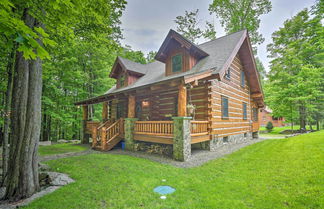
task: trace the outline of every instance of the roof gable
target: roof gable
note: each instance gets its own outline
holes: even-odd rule
[[[209,55],[209,54],[204,51],[196,45],[178,33],[171,29],[163,42],[157,53],[155,57],[155,59],[164,63],[166,63],[165,62],[167,58],[169,48],[171,48],[174,43],[176,43],[180,44],[180,46],[185,48],[186,49],[192,54],[199,59],[200,59]]]
[[[143,64],[137,63],[127,59],[118,56],[116,59],[111,71],[109,75],[109,77],[113,78],[117,78],[120,72],[119,72],[121,67],[122,68],[134,74],[143,75],[145,75],[147,70],[146,69]]]

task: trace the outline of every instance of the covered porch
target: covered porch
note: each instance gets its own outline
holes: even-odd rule
[[[102,110],[102,121],[93,121],[88,119],[88,104],[83,104],[84,120],[84,136],[92,138],[92,148],[100,150],[107,151],[113,148],[119,141],[124,140],[127,150],[134,150],[135,144],[141,142],[163,144],[172,146],[173,156],[176,160],[185,160],[190,156],[191,148],[191,144],[199,143],[210,140],[210,123],[208,120],[208,100],[209,100],[207,83],[203,82],[194,86],[186,85],[180,81],[164,84],[156,85],[141,89],[108,97],[101,101],[103,105]]]

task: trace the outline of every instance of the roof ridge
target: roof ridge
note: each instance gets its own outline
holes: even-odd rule
[[[125,58],[121,56],[118,55],[117,57],[131,62],[142,65],[146,65],[138,62],[136,62],[127,58]]]
[[[207,41],[197,45],[198,46],[200,46],[208,43],[211,42],[221,39],[227,37],[231,35],[233,35],[240,32],[245,31],[247,31],[247,29],[243,29],[229,34],[227,34],[218,38]]]

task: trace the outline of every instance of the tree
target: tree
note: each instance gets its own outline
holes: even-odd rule
[[[272,43],[268,45],[268,50],[272,59],[270,67],[269,78],[269,82],[266,88],[266,97],[267,103],[276,114],[291,118],[293,120],[299,117],[300,126],[302,130],[306,130],[306,122],[309,117],[319,110],[318,106],[323,106],[323,99],[324,95],[323,86],[324,74],[323,61],[320,61],[323,56],[323,39],[324,30],[320,19],[317,15],[310,19],[309,10],[305,9],[289,20],[285,21],[284,26],[272,34]]]
[[[258,31],[260,24],[260,15],[266,14],[270,12],[272,7],[270,0],[213,0],[213,3],[209,5],[209,9],[210,13],[214,13],[220,20],[221,25],[224,27],[226,32],[229,33],[235,32],[243,29],[247,29],[251,38],[251,41],[255,49],[256,44],[260,44],[265,40],[262,36]]]
[[[256,62],[256,66],[260,76],[261,84],[264,85],[264,81],[266,77],[266,72],[263,64],[259,58],[257,56],[255,60]]]
[[[155,55],[158,53],[155,51],[151,51],[147,54],[146,59],[147,63],[150,63],[155,61]]]
[[[273,127],[273,125],[271,121],[269,121],[266,126],[267,131],[270,133],[272,131]]]
[[[86,1],[38,1],[28,0],[30,1],[7,1],[0,1],[0,30],[2,35],[1,40],[1,48],[6,50],[11,54],[10,50],[15,50],[14,44],[18,46],[13,64],[14,68],[14,79],[12,95],[11,120],[11,139],[8,166],[8,171],[4,175],[4,181],[6,188],[5,198],[11,200],[16,200],[30,196],[34,193],[39,190],[38,173],[38,143],[41,127],[41,105],[42,83],[42,73],[43,63],[46,58],[50,58],[50,52],[53,52],[55,42],[68,41],[74,38],[79,40],[91,42],[93,47],[104,43],[108,47],[115,43],[115,38],[118,38],[118,33],[113,33],[118,30],[119,18],[126,2],[122,0],[112,0],[107,3],[107,0]],[[95,42],[102,37],[106,37],[104,42]],[[97,31],[106,31],[106,33],[94,33]],[[91,54],[84,54],[84,56],[88,56],[92,59]],[[54,64],[56,61],[54,56],[52,60]],[[52,77],[52,79],[57,79],[57,77]],[[66,89],[63,90],[67,93]]]
[[[177,28],[176,30],[189,40],[194,43],[200,38],[203,37],[207,39],[211,40],[216,38],[216,33],[215,28],[213,23],[206,21],[206,29],[202,29],[199,27],[199,23],[198,16],[199,10],[197,9],[194,11],[185,11],[185,15],[183,16],[177,16],[175,22],[176,24],[177,22]]]

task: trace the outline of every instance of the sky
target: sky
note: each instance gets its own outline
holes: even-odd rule
[[[205,21],[214,21],[217,38],[226,35],[218,20],[215,16],[215,14],[210,15],[208,10],[209,4],[211,4],[212,0],[129,0],[123,15],[121,19],[124,39],[121,41],[123,45],[127,45],[131,46],[133,50],[140,50],[146,54],[150,51],[157,51],[165,38],[170,29],[176,30],[176,24],[174,21],[178,15],[184,16],[186,10],[191,11],[199,9],[199,13],[198,17],[200,26],[204,28]],[[262,44],[258,46],[258,55],[268,72],[269,69],[269,63],[270,59],[267,56],[266,46],[271,42],[271,34],[275,31],[282,27],[285,20],[291,18],[304,8],[314,5],[315,0],[272,0],[272,11],[267,14],[261,16],[261,21],[259,31],[263,36],[265,40]],[[202,39],[197,42],[202,43],[207,40]]]

